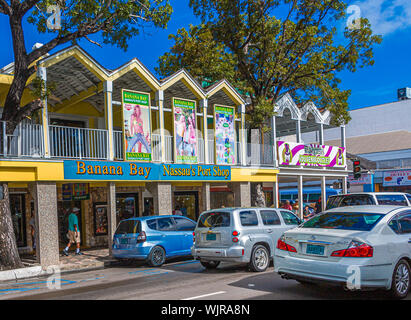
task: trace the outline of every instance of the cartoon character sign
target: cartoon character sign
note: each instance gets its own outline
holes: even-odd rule
[[[125,160],[136,160],[151,161],[151,137],[150,114],[150,96],[149,94],[126,90],[123,90],[123,116],[124,122]]]
[[[234,126],[235,108],[215,105],[214,108],[215,130],[215,148],[216,164],[220,164],[229,165],[235,164],[235,124]]]
[[[344,165],[344,152],[342,148],[339,148],[338,151],[337,158],[336,163],[337,161],[337,165],[342,166]]]
[[[282,157],[283,163],[288,164],[290,164],[292,161],[293,156],[290,147],[291,146],[287,143],[284,144],[284,149],[282,155]]]

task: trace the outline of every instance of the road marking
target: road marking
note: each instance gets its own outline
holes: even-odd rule
[[[202,295],[193,297],[186,298],[184,299],[180,299],[183,300],[193,300],[202,298],[211,296],[221,294],[227,293],[224,291],[218,291],[220,292],[216,292]]]

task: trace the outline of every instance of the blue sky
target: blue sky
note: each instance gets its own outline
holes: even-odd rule
[[[359,1],[348,1],[348,5],[355,5],[361,16],[368,18],[371,22],[375,33],[383,35],[383,43],[374,49],[375,62],[374,66],[360,69],[355,73],[343,72],[340,76],[342,80],[341,87],[345,89],[351,89],[352,93],[348,103],[351,109],[397,101],[397,89],[402,87],[411,86],[411,0],[361,0]],[[146,28],[146,33],[139,36],[129,42],[129,48],[127,52],[115,47],[105,46],[101,48],[90,43],[86,40],[80,40],[80,45],[105,67],[114,69],[135,57],[139,58],[153,73],[157,63],[158,57],[168,50],[172,43],[168,38],[168,34],[174,34],[180,27],[187,27],[191,24],[197,24],[198,20],[194,17],[191,10],[188,6],[188,0],[171,0],[174,10],[172,17],[167,30],[162,30],[151,28]],[[11,39],[7,17],[0,14],[0,23],[2,50],[0,50],[0,67],[13,61],[13,56]],[[39,35],[30,25],[25,25],[26,44],[28,49],[36,42],[47,43],[47,36]]]

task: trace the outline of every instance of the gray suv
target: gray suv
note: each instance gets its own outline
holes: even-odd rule
[[[221,261],[247,263],[251,270],[258,272],[265,271],[269,265],[274,253],[275,248],[278,240],[285,231],[297,227],[302,221],[289,210],[272,208],[224,208],[204,212],[200,216],[198,220],[194,235],[194,244],[190,251],[195,258],[199,259],[202,265],[208,269],[213,269],[217,267]]]

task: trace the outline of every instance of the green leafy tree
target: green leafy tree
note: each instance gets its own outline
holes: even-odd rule
[[[88,37],[94,34],[101,34],[104,44],[114,45],[126,50],[128,41],[133,37],[139,34],[148,25],[165,29],[172,13],[172,8],[167,0],[59,0],[55,1],[45,0],[0,0],[0,14],[8,17],[13,46],[14,60],[14,67],[13,80],[5,100],[1,121],[6,121],[7,134],[11,134],[22,120],[44,107],[42,103],[42,95],[47,94],[44,82],[38,79],[31,84],[35,86],[33,92],[38,98],[25,105],[21,105],[23,92],[31,75],[35,74],[37,60],[58,46],[84,38],[93,43],[99,44]],[[5,200],[0,200],[0,268],[15,268],[21,266],[12,225],[7,185],[6,183],[0,183],[5,191]],[[36,28],[40,34],[49,34],[51,39],[42,46],[28,52],[25,45],[23,23],[25,19]],[[50,29],[47,23],[49,16],[46,11],[53,5],[58,5],[62,19],[59,28]],[[0,144],[5,137],[0,136]]]
[[[288,91],[299,104],[311,100],[319,107],[325,107],[334,114],[333,124],[346,123],[350,120],[347,101],[351,90],[342,90],[339,86],[341,81],[338,75],[341,71],[355,72],[358,68],[373,65],[373,46],[381,42],[381,37],[373,34],[368,20],[362,18],[355,21],[355,28],[346,27],[346,2],[341,0],[190,0],[190,5],[195,15],[201,19],[201,24],[197,26],[190,26],[189,30],[181,29],[169,38],[175,41],[169,52],[159,58],[159,67],[155,69],[161,76],[167,76],[183,67],[200,80],[212,82],[225,78],[234,84],[238,90],[250,99],[247,110],[250,127],[264,130],[267,119],[273,115],[272,104]],[[344,32],[338,32],[339,27],[345,27]]]

